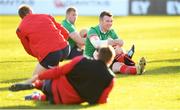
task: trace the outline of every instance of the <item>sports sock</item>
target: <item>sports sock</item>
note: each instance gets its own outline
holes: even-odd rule
[[[40,96],[40,98],[41,96],[40,101],[46,101],[46,95],[45,94],[41,94]]]
[[[46,95],[44,94],[42,94],[38,92],[33,92],[31,95],[25,96],[25,100],[29,100],[42,101],[46,101]]]
[[[129,66],[134,66],[135,64],[135,62],[130,58],[129,58],[127,54],[118,54],[120,55],[116,55],[115,60],[121,63],[123,63]]]
[[[127,53],[129,58],[132,58],[134,54],[135,50],[135,48],[134,43],[131,48],[128,52],[129,53]]]
[[[119,71],[121,72],[119,73],[125,74],[129,74],[133,75],[137,74],[137,71],[135,66],[128,66],[124,64],[124,65],[121,66]]]
[[[119,54],[115,56],[115,60],[119,62],[124,63],[124,58],[125,54]]]

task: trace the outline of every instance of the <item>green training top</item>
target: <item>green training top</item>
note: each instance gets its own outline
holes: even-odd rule
[[[98,24],[97,26],[93,27],[91,27],[87,34],[86,43],[85,41],[85,46],[84,55],[91,58],[93,57],[93,54],[95,50],[95,48],[90,41],[90,36],[95,35],[97,35],[100,39],[101,40],[107,40],[108,38],[117,39],[118,39],[118,37],[116,33],[115,33],[113,29],[111,29],[105,33],[101,32],[100,27]]]
[[[65,21],[64,19],[61,23],[69,32],[70,33],[77,31],[76,30],[74,25],[69,22],[69,21],[65,19]],[[71,49],[75,47],[76,44],[74,40],[70,38],[69,37],[68,41],[70,45]]]

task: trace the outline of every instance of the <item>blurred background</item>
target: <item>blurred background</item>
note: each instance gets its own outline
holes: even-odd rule
[[[94,16],[99,15],[99,13],[103,10],[108,10],[112,12],[115,16],[119,16],[138,15],[180,15],[180,0],[0,0],[0,15],[16,15],[18,7],[22,4],[26,4],[31,6],[33,9],[35,13],[43,13],[55,15],[64,15],[67,7],[72,6],[76,7],[78,10],[79,15],[86,16]]]
[[[28,108],[31,109],[35,108],[46,109],[75,109],[112,110],[116,109],[131,110],[180,110],[180,36],[180,0],[0,0],[0,103],[0,109],[24,109]],[[16,29],[21,21],[17,13],[18,7],[23,4],[26,4],[31,6],[35,13],[41,13],[55,15],[56,21],[60,23],[65,17],[65,11],[70,6],[76,7],[79,15],[76,25],[78,30],[92,26],[98,25],[98,16],[102,10],[110,10],[115,17],[113,18],[114,26],[113,27],[117,33],[125,42],[124,48],[128,50],[135,43],[135,54],[133,59],[136,63],[143,55],[147,60],[146,73],[140,76],[122,75],[118,74],[117,76],[116,85],[110,96],[109,103],[101,105],[89,107],[81,105],[64,105],[55,106],[42,102],[35,103],[31,101],[24,101],[24,96],[32,93],[32,90],[13,93],[8,91],[8,87],[14,83],[22,81],[32,76],[32,71],[37,60],[27,54],[26,53],[16,35]]]

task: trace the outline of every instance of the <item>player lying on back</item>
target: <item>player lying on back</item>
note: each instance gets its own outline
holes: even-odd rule
[[[83,102],[87,102],[90,104],[102,103],[106,103],[107,101],[108,96],[114,84],[114,74],[109,67],[112,63],[115,56],[115,52],[113,48],[111,46],[105,47],[100,48],[97,55],[97,59],[87,59],[86,57],[80,56],[76,57],[68,63],[62,66],[47,70],[47,71],[43,72],[38,75],[34,76],[33,80],[36,81],[32,84],[15,84],[10,87],[9,90],[14,91],[26,90],[36,88],[42,90],[43,94],[38,94],[36,93],[29,96],[25,97],[25,99],[34,100],[49,100],[51,104],[52,103],[57,104],[78,104]]]

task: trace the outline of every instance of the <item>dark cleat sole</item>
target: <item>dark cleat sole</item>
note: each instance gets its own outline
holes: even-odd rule
[[[14,91],[27,90],[34,89],[34,86],[32,84],[28,84],[18,83],[19,84],[14,84],[11,86],[9,88],[10,91]]]

